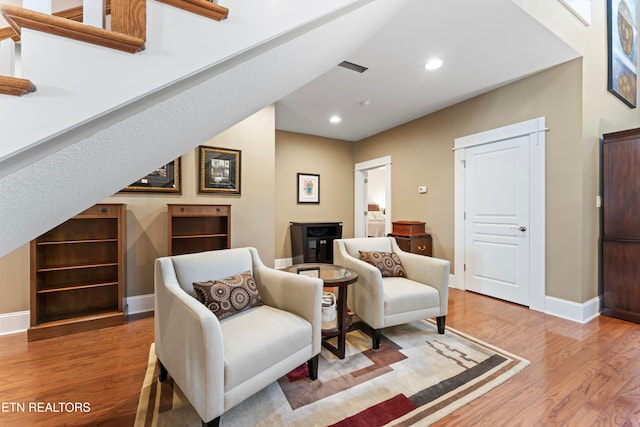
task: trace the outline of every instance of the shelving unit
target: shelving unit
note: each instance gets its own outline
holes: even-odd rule
[[[97,204],[35,239],[30,243],[31,257],[30,267],[31,287],[31,325],[28,331],[29,341],[122,324],[124,320],[123,302],[125,279],[125,204]]]
[[[293,264],[309,263],[333,263],[333,240],[342,238],[342,222],[290,222],[290,229],[292,252],[292,260]]]
[[[168,204],[168,252],[171,256],[213,250],[230,249],[230,205],[206,205],[184,204]]]

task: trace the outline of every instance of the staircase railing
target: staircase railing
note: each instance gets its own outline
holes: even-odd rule
[[[131,53],[135,53],[144,49],[144,38],[112,30],[108,30],[80,23],[76,21],[15,6],[3,4],[0,7],[0,12],[18,35],[23,27],[98,45]],[[141,32],[140,22],[138,18],[133,25],[124,24],[119,27],[130,29],[137,33]],[[112,15],[114,5],[123,0],[112,0]],[[140,3],[144,0],[132,0],[131,3]],[[142,30],[147,28],[143,25]],[[112,27],[114,25],[112,16]]]
[[[145,49],[146,29],[146,0],[107,0],[105,7],[105,14],[111,14],[111,30],[83,24],[84,14],[84,7],[80,6],[49,14],[6,4],[0,4],[0,12],[11,26],[0,29],[0,42],[11,37],[16,42],[20,41],[22,28],[27,28],[131,53],[136,53]],[[229,12],[227,8],[206,0],[158,0],[161,2],[219,21],[227,18]],[[35,85],[28,80],[6,76],[0,78],[0,94],[21,96],[36,90]]]
[[[159,2],[171,5],[175,7],[219,21],[227,18],[229,11],[227,8],[206,0],[158,0]]]

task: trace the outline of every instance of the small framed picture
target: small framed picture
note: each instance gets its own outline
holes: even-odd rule
[[[311,277],[315,278],[319,278],[320,276],[320,268],[318,267],[302,267],[297,269],[297,274]]]
[[[241,151],[237,150],[203,146],[199,146],[199,193],[240,194],[241,162]]]
[[[142,192],[175,193],[181,193],[180,164],[180,158],[179,158],[156,169],[147,175],[121,190],[120,192]]]
[[[320,176],[317,174],[297,173],[297,204],[320,204],[320,191],[319,184]]]

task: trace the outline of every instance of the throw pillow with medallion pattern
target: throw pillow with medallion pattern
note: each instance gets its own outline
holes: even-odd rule
[[[380,270],[383,277],[406,277],[406,273],[400,262],[400,260],[396,253],[388,252],[365,251],[360,251],[360,259],[374,266]]]
[[[255,280],[250,271],[249,271],[222,279],[200,282],[194,282],[193,284],[196,295],[199,301],[209,308],[220,320],[224,319],[249,308],[259,306],[263,304],[258,291]]]

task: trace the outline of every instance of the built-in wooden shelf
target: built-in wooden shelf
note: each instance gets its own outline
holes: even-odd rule
[[[124,322],[123,304],[125,280],[125,206],[121,204],[98,204],[86,210],[33,240],[30,245],[31,305],[31,326],[28,331],[28,339],[33,340],[115,325]]]
[[[168,204],[168,211],[168,251],[170,255],[176,255],[213,250],[230,249],[230,205]]]
[[[136,53],[144,49],[146,42],[143,38],[91,26],[58,16],[46,14],[10,5],[0,4],[0,12],[15,31],[20,34],[22,28],[27,28],[98,45],[131,53]]]
[[[219,21],[226,19],[228,17],[229,9],[206,0],[158,0],[159,2],[171,5],[175,7]]]

